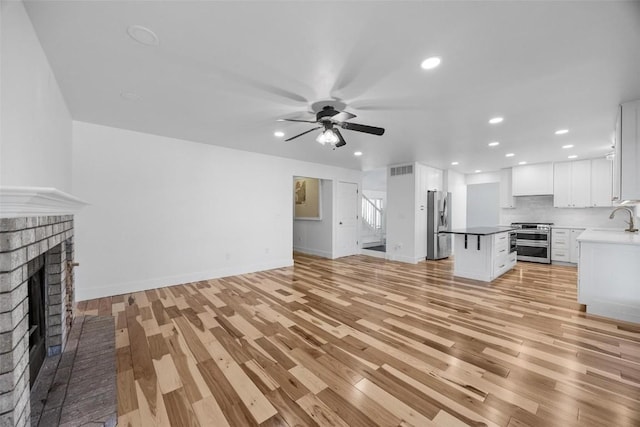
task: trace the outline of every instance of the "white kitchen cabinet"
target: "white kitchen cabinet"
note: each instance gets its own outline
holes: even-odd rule
[[[579,161],[554,163],[554,170],[553,191],[554,199],[554,207],[560,207],[581,208],[591,206],[591,160],[582,160]]]
[[[553,182],[554,178],[553,173],[553,163],[543,163],[537,164],[518,166],[513,167],[512,172],[512,196],[548,195],[553,194]]]
[[[481,235],[473,234],[466,234],[462,232],[455,234],[455,243],[456,253],[454,261],[454,276],[463,277],[488,282],[490,282],[510,270],[516,265],[517,259],[517,252],[509,252],[509,232],[502,232],[495,234]]]
[[[571,247],[570,243],[571,229],[552,228],[551,255],[551,262],[570,262],[571,258]]]
[[[570,183],[571,179],[571,162],[554,163],[554,184],[553,201],[554,207],[571,207],[571,187]]]
[[[590,206],[595,207],[608,207],[612,206],[612,161],[605,158],[591,160],[591,202]]]
[[[501,169],[500,174],[500,208],[515,208],[515,200],[513,196],[512,189],[512,168],[507,168],[505,169]]]
[[[614,144],[615,148],[613,180],[613,197],[614,202],[619,203],[626,200],[640,200],[640,100],[622,104],[620,108],[616,128]]]
[[[585,230],[582,228],[552,228],[551,245],[551,258],[552,262],[561,262],[577,264],[579,256],[579,250],[577,237]]]
[[[576,264],[578,263],[579,259],[579,245],[578,238],[583,231],[584,233],[584,229],[571,229],[570,240],[570,262]]]
[[[640,235],[623,231],[586,230],[579,238],[580,249],[578,269],[578,302],[585,305],[587,313],[633,322],[640,323],[640,287],[637,280],[640,275]]]

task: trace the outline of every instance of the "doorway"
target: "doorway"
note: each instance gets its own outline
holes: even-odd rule
[[[304,177],[294,177],[293,250],[299,252],[329,258],[333,258],[333,181],[324,179]]]
[[[374,256],[381,255],[383,258],[386,251],[386,220],[387,198],[387,168],[380,168],[363,172],[362,189],[362,201],[361,205],[362,217],[360,223],[361,227],[360,242],[360,246],[367,255]]]

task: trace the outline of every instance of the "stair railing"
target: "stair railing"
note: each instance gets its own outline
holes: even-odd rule
[[[362,214],[363,222],[379,237],[380,241],[384,241],[385,228],[384,225],[384,218],[383,199],[376,199],[372,200],[362,194]]]

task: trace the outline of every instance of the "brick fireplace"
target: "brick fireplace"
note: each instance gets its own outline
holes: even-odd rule
[[[36,365],[44,357],[62,353],[73,318],[73,270],[71,264],[73,260],[73,215],[47,216],[0,218],[0,426],[24,426],[30,424],[30,370],[37,374],[37,369],[30,365],[30,358]],[[31,302],[33,311],[35,298],[43,303],[41,314],[33,312],[29,315],[29,291],[36,293]],[[40,347],[41,357],[33,356],[38,350],[35,335],[41,335]],[[42,330],[38,327],[38,323],[42,325]]]

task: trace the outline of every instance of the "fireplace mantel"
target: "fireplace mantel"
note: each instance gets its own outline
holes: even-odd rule
[[[0,218],[66,215],[77,213],[80,209],[88,204],[80,199],[67,193],[61,191],[54,188],[44,187],[24,187],[2,186],[0,189]]]

